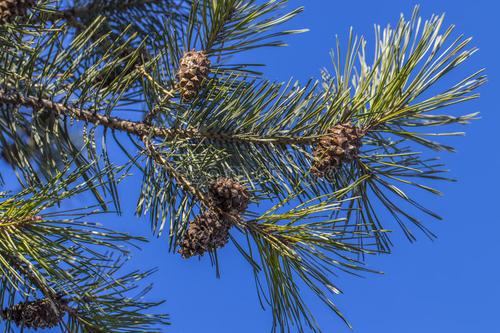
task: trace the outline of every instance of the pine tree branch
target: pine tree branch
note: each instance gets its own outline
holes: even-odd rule
[[[0,222],[0,271],[2,275],[0,289],[4,297],[0,307],[0,317],[8,327],[13,324],[21,328],[52,328],[60,324],[72,332],[94,331],[94,327],[107,332],[157,332],[158,325],[168,324],[166,315],[145,313],[162,302],[147,302],[141,297],[147,294],[150,288],[146,287],[134,298],[139,282],[154,271],[142,273],[136,271],[122,277],[115,277],[115,273],[120,269],[129,253],[127,245],[137,246],[131,242],[145,240],[106,229],[94,223],[85,222],[80,219],[97,213],[92,206],[61,211],[61,205],[64,200],[90,190],[88,183],[78,183],[85,170],[80,169],[70,172],[71,162],[66,168],[41,188],[30,187],[13,196],[0,194]],[[16,303],[20,298],[35,298],[35,300]],[[46,312],[52,308],[54,316]],[[118,260],[114,258],[115,253],[119,255]],[[83,169],[92,167],[88,164]],[[102,177],[104,172],[96,177]],[[69,316],[59,316],[64,313]]]
[[[151,133],[156,137],[164,138],[183,137],[188,138],[195,133],[190,132],[178,133],[174,130],[167,129],[145,125],[144,123],[127,120],[120,118],[101,115],[92,111],[74,107],[51,101],[47,99],[40,98],[33,96],[26,96],[16,93],[9,93],[0,89],[0,101],[4,103],[8,103],[37,109],[44,108],[52,111],[61,117],[69,117],[111,129],[126,132],[140,137]]]
[[[417,187],[432,193],[439,193],[420,180],[440,179],[441,166],[420,157],[411,149],[406,150],[388,136],[395,135],[437,149],[446,147],[426,139],[424,134],[411,128],[459,123],[470,118],[427,114],[437,109],[475,98],[474,90],[485,82],[479,71],[451,88],[428,98],[423,94],[472,55],[476,49],[467,50],[469,39],[458,38],[449,48],[443,46],[453,29],[440,33],[442,19],[434,16],[421,27],[416,10],[410,22],[402,18],[395,29],[377,30],[374,62],[368,64],[363,37],[357,42],[351,33],[345,65],[340,57],[334,57],[334,76],[324,73],[324,90],[316,83],[302,87],[291,82],[284,91],[279,84],[251,82],[237,74],[253,64],[227,66],[224,59],[232,54],[260,47],[285,45],[276,38],[300,31],[275,32],[271,29],[295,16],[301,9],[279,16],[272,15],[287,0],[269,0],[260,5],[254,0],[193,1],[180,20],[171,19],[167,0],[88,0],[75,3],[88,5],[72,9],[56,8],[54,16],[61,30],[34,44],[22,44],[28,51],[20,53],[5,45],[7,76],[0,88],[0,103],[32,108],[34,113],[11,112],[28,125],[46,112],[59,120],[74,119],[114,132],[123,132],[142,141],[132,140],[136,148],[149,156],[146,167],[136,164],[145,176],[137,211],[150,211],[156,233],[170,219],[171,248],[177,245],[193,212],[204,209],[220,211],[211,200],[207,174],[222,171],[242,178],[255,189],[255,198],[268,198],[280,201],[274,210],[252,220],[229,215],[252,243],[244,254],[257,273],[265,276],[269,289],[266,296],[273,310],[273,331],[321,331],[305,303],[299,281],[343,318],[331,298],[339,291],[330,277],[335,269],[354,274],[365,270],[360,259],[366,254],[390,247],[379,217],[378,208],[386,207],[410,239],[415,239],[404,222],[409,221],[428,234],[427,228],[406,207],[410,204],[428,215],[436,216],[405,193],[405,186]],[[15,235],[19,245],[33,238],[33,254],[20,248],[17,261],[33,260],[33,265],[49,276],[65,276],[52,262],[60,256],[69,263],[70,253],[60,245],[37,236],[47,229],[35,225],[17,230],[6,222],[5,238]],[[341,143],[328,144],[328,151],[341,150],[329,162],[331,175],[309,182],[310,167],[316,154],[314,144],[338,123],[361,128],[364,148],[355,154],[345,154]],[[213,75],[200,81],[195,100],[188,103],[176,93],[180,61],[183,53],[193,49],[204,50],[212,59]],[[55,235],[62,234],[69,244],[75,243],[84,250],[86,244],[98,244],[96,235],[78,231],[77,224],[68,224],[68,229],[57,229]],[[137,105],[144,102],[153,106],[142,122],[111,116],[118,105]],[[83,281],[95,272],[85,250],[78,260]],[[105,136],[100,146],[95,135],[96,127],[83,137],[106,152]],[[18,127],[9,116],[6,143],[11,143]],[[293,198],[301,201],[299,208],[282,213]],[[31,73],[27,80],[12,80],[11,73]],[[34,127],[35,135],[58,135],[47,129]],[[23,282],[13,264],[6,271],[16,277],[17,285]],[[139,73],[151,83],[137,88]],[[44,26],[54,21],[41,14],[38,23]],[[17,248],[1,243],[0,250],[10,253]],[[110,81],[97,85],[94,80],[101,74]],[[122,150],[135,162],[125,146],[115,137]],[[67,47],[66,36],[75,37],[74,45]],[[93,150],[88,150],[96,163],[101,162]],[[156,3],[127,12],[130,7]],[[94,316],[86,321],[101,326]],[[72,280],[67,282],[72,288],[79,285]],[[156,68],[159,70],[151,76],[146,72]],[[114,306],[114,299],[102,303]],[[346,218],[336,218],[346,211]],[[245,211],[244,218],[254,214]],[[119,96],[126,91],[132,95]]]
[[[236,142],[243,142],[256,144],[293,145],[307,145],[312,144],[317,141],[318,136],[290,137],[271,136],[269,137],[260,137],[253,135],[232,135],[208,132],[201,132],[195,129],[177,129],[158,127],[147,124],[143,122],[133,121],[117,117],[105,116],[93,111],[70,106],[33,96],[24,96],[18,93],[11,93],[0,89],[0,102],[24,106],[36,109],[44,108],[52,111],[61,117],[69,117],[111,129],[120,131],[135,135],[141,138],[146,135],[167,140],[178,139],[205,139],[217,141]]]

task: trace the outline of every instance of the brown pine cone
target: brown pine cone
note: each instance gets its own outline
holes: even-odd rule
[[[209,191],[215,205],[222,210],[229,213],[236,214],[244,212],[248,206],[250,196],[247,189],[237,181],[227,178],[220,178],[211,185]]]
[[[180,60],[180,68],[178,72],[178,83],[182,97],[186,101],[190,101],[196,97],[203,81],[207,78],[210,72],[210,62],[205,52],[201,51],[196,51],[192,51],[186,52]]]
[[[10,22],[17,17],[22,17],[26,15],[29,9],[35,6],[37,0],[0,0],[0,24],[4,24]]]
[[[229,231],[231,227],[231,223],[216,212],[212,210],[209,210],[198,216],[191,222],[182,242],[179,252],[185,260],[186,259],[196,255],[202,255],[206,252],[215,250],[226,245],[229,239]]]
[[[66,302],[62,300],[53,300],[52,302],[46,298],[44,299],[19,303],[2,311],[2,318],[5,320],[11,320],[19,327],[38,329],[54,328],[62,321],[67,308]]]
[[[360,129],[348,123],[343,124],[339,124],[330,129],[328,134],[321,139],[313,152],[314,161],[311,170],[312,173],[319,177],[323,177],[328,170],[333,168],[335,169],[340,167],[345,162],[351,161],[358,158],[360,147],[363,145],[361,139],[364,134]]]

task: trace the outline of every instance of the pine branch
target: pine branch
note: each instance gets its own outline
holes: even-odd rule
[[[347,320],[333,302],[333,297],[341,292],[331,278],[338,272],[358,275],[364,272],[375,272],[365,268],[360,259],[366,255],[377,253],[376,246],[372,241],[374,236],[372,232],[358,231],[356,226],[346,224],[344,219],[328,219],[327,216],[341,208],[341,202],[330,202],[330,197],[322,197],[304,203],[285,212],[280,211],[285,205],[280,203],[258,218],[247,223],[249,236],[255,243],[256,251],[251,244],[246,252],[240,245],[238,248],[253,266],[259,292],[262,300],[271,306],[273,317],[273,332],[287,331],[293,328],[299,332],[322,332],[313,315],[308,309],[303,290],[299,291],[299,285],[307,288],[348,324]],[[259,282],[264,277],[265,283]]]
[[[459,134],[443,132],[442,125],[467,123],[476,114],[457,116],[432,112],[476,98],[476,91],[486,80],[481,70],[468,76],[448,89],[437,90],[437,85],[475,53],[468,38],[450,40],[453,28],[442,30],[443,18],[435,16],[422,24],[416,9],[409,21],[402,17],[395,28],[377,29],[374,59],[366,55],[366,41],[350,34],[346,56],[341,56],[339,41],[333,54],[333,74],[323,71],[323,83],[312,81],[306,84],[276,84],[262,78],[255,79],[254,64],[233,64],[227,59],[237,53],[261,47],[285,45],[280,38],[303,30],[277,31],[271,30],[300,13],[301,8],[282,15],[283,0],[259,2],[250,0],[194,1],[179,9],[180,17],[157,16],[132,5],[146,3],[110,1],[84,2],[81,10],[61,16],[81,32],[59,21],[45,21],[43,16],[28,18],[25,26],[10,24],[4,35],[12,34],[13,43],[0,39],[2,58],[0,102],[13,108],[1,122],[1,143],[18,154],[18,168],[32,172],[32,161],[22,144],[32,137],[42,151],[48,151],[53,142],[64,143],[64,153],[75,154],[72,143],[62,128],[77,119],[89,158],[93,163],[95,177],[86,176],[85,188],[96,190],[94,183],[101,184],[106,174],[113,199],[117,197],[114,178],[118,172],[111,164],[106,141],[110,133],[130,162],[144,175],[137,211],[140,215],[149,211],[154,231],[160,234],[168,221],[171,251],[181,245],[184,258],[208,252],[217,267],[217,250],[227,243],[230,230],[239,229],[250,243],[247,249],[240,245],[238,238],[231,234],[234,244],[252,267],[263,299],[273,308],[273,331],[321,331],[298,288],[303,285],[345,321],[332,299],[339,290],[331,277],[338,271],[356,274],[366,270],[361,262],[366,254],[388,252],[392,245],[380,213],[386,209],[410,240],[414,240],[413,226],[434,237],[417,215],[440,217],[416,202],[408,188],[439,194],[428,182],[449,180],[433,157],[415,152],[415,143],[437,151],[454,149],[429,137]],[[75,290],[112,285],[106,272],[104,281],[90,282],[89,275],[101,268],[114,265],[101,255],[91,259],[86,244],[113,248],[114,240],[124,240],[115,234],[96,240],[70,222],[68,230],[59,227],[65,223],[45,218],[38,224],[28,218],[39,214],[39,210],[7,209],[3,235],[11,241],[0,244],[0,268],[8,274],[4,290],[24,286],[26,295],[33,296],[33,289],[71,287]],[[118,317],[131,333],[136,323],[143,323],[134,312],[150,306],[135,302],[132,311],[124,311],[125,304],[112,297],[93,298]],[[24,284],[21,263],[15,268],[1,257],[1,252],[22,254],[51,284],[40,280]],[[70,327],[104,322],[110,330],[122,328],[120,321],[94,314],[97,307],[83,305],[83,314],[73,316]],[[250,208],[230,209],[234,196],[242,196],[255,202],[273,200],[277,206],[260,216]],[[55,261],[55,253],[68,253],[80,260],[74,269],[80,277],[70,281]],[[238,179],[219,191],[229,193],[229,206],[214,199],[214,178]],[[40,234],[82,240],[69,250]],[[41,119],[45,111],[56,125],[45,127],[31,121]],[[105,10],[107,19],[91,15],[91,6]],[[127,112],[143,108],[132,120],[118,113]],[[26,135],[17,133],[18,128],[31,130]],[[45,253],[43,244],[49,244],[49,254]],[[39,245],[26,249],[24,243]],[[63,256],[67,266],[73,264]]]
[[[128,256],[128,246],[145,240],[106,229],[96,224],[81,220],[97,213],[94,206],[66,211],[62,207],[63,201],[89,191],[88,183],[77,183],[86,170],[71,171],[67,168],[41,188],[28,188],[14,196],[3,195],[4,201],[0,202],[0,268],[3,278],[0,282],[3,310],[0,314],[6,322],[8,332],[12,323],[21,328],[54,328],[58,326],[65,332],[83,332],[96,327],[110,331],[117,330],[124,332],[156,332],[158,326],[167,324],[165,315],[150,315],[143,312],[157,306],[162,303],[145,301],[140,298],[148,292],[148,287],[136,298],[131,298],[127,295],[137,287],[136,282],[150,275],[152,271],[144,273],[135,272],[120,278],[114,277],[123,263],[112,259],[112,253]],[[15,303],[20,299],[35,298],[34,301]]]
[[[236,135],[227,135],[215,133],[204,133],[194,129],[175,129],[163,128],[149,125],[144,122],[133,121],[115,117],[101,115],[96,112],[65,105],[45,99],[32,96],[26,96],[16,93],[10,93],[0,89],[0,102],[5,103],[33,108],[34,109],[47,109],[52,111],[60,117],[68,117],[76,119],[99,126],[103,126],[112,130],[122,131],[140,137],[147,135],[151,135],[158,138],[167,140],[182,139],[206,139],[218,141],[235,142],[247,142],[257,144],[276,144],[281,145],[302,144],[310,144],[316,141],[318,137],[299,137],[295,138],[283,137],[267,137]]]
[[[150,287],[144,288],[137,293],[138,283],[149,277],[154,271],[141,272],[137,271],[121,276],[117,276],[117,268],[124,264],[117,262],[114,267],[100,274],[98,278],[74,276],[80,289],[80,294],[74,295],[64,290],[62,286],[58,286],[61,291],[53,297],[49,298],[33,297],[34,300],[12,304],[0,311],[0,316],[6,323],[6,331],[11,332],[11,326],[15,325],[20,329],[54,329],[59,326],[61,332],[76,333],[104,331],[117,332],[161,332],[163,327],[169,324],[167,315],[147,313],[152,309],[163,303],[145,301],[144,297],[151,291]]]

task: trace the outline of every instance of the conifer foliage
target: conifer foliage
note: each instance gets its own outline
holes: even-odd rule
[[[315,81],[277,84],[258,71],[261,64],[243,62],[240,54],[254,49],[285,46],[285,38],[307,30],[284,30],[282,25],[301,13],[302,8],[290,9],[286,0],[32,0],[0,0],[0,142],[3,186],[19,193],[2,193],[0,205],[0,318],[7,332],[47,328],[55,332],[168,332],[168,316],[157,311],[162,302],[148,293],[152,289],[145,284],[155,270],[126,272],[131,247],[140,247],[144,239],[117,232],[93,222],[102,213],[120,213],[121,180],[131,173],[142,175],[135,214],[149,217],[153,234],[163,235],[172,253],[190,260],[200,257],[209,259],[219,275],[223,255],[244,257],[256,280],[261,301],[272,310],[272,331],[322,332],[304,297],[310,292],[347,323],[334,301],[338,293],[337,274],[372,272],[362,262],[371,254],[391,253],[390,230],[399,226],[411,242],[419,233],[434,237],[425,220],[440,217],[413,199],[415,190],[439,194],[433,185],[449,179],[435,154],[454,149],[438,140],[441,136],[462,134],[445,127],[466,124],[477,114],[454,115],[446,108],[479,97],[476,91],[486,80],[482,70],[463,74],[461,65],[476,52],[469,38],[454,34],[454,27],[445,27],[442,15],[422,20],[417,7],[409,18],[402,15],[395,27],[376,27],[374,45],[351,33],[333,46],[332,62]],[[88,202],[85,207],[75,208],[73,203]]]

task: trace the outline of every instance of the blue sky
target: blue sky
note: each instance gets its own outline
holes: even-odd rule
[[[496,237],[500,234],[499,213],[495,208],[499,200],[496,190],[500,185],[497,175],[500,165],[497,130],[500,119],[498,103],[500,67],[498,63],[500,50],[497,25],[500,6],[496,1],[420,1],[423,18],[435,13],[447,13],[447,23],[457,25],[457,32],[472,36],[480,50],[464,68],[463,75],[485,66],[490,82],[481,89],[482,99],[452,109],[459,113],[481,112],[482,119],[465,128],[468,135],[450,140],[459,152],[440,156],[459,183],[441,183],[438,188],[446,194],[440,198],[416,195],[420,200],[445,218],[439,222],[429,220],[428,224],[440,238],[432,242],[420,235],[418,243],[410,244],[398,232],[394,232],[395,247],[392,255],[368,258],[369,267],[386,272],[383,276],[367,275],[363,278],[341,276],[334,279],[345,293],[334,300],[353,325],[355,333],[444,333],[497,332],[500,291],[500,270],[497,266],[500,243]],[[133,215],[141,177],[137,175],[127,180],[121,189],[125,213],[122,217],[108,216],[103,223],[134,234],[148,237],[153,240],[132,260],[132,267],[160,267],[154,278],[154,298],[167,300],[160,310],[171,314],[173,325],[166,331],[174,333],[257,333],[270,331],[271,313],[260,308],[250,267],[231,245],[220,251],[222,277],[217,279],[208,259],[185,261],[177,255],[169,254],[165,237],[157,239],[151,236],[148,218],[138,219]],[[373,24],[395,23],[401,12],[410,15],[415,2],[395,0],[362,1],[292,0],[289,8],[305,5],[305,12],[286,26],[292,28],[310,28],[309,33],[289,38],[289,48],[259,50],[242,56],[253,63],[266,63],[265,75],[270,79],[285,81],[292,77],[303,82],[312,77],[319,77],[319,69],[330,64],[329,50],[334,46],[335,35],[345,38],[351,25],[368,40],[367,50],[373,49]],[[346,333],[350,331],[339,319],[316,300],[305,295],[325,332]],[[462,77],[451,75],[450,80]]]
[[[467,65],[463,73],[486,66],[489,82],[481,91],[482,96],[480,100],[455,108],[453,112],[468,113],[478,111],[482,112],[482,119],[465,128],[468,135],[450,140],[457,147],[458,153],[441,155],[458,182],[438,186],[446,194],[441,198],[422,196],[421,200],[444,217],[442,222],[428,221],[440,238],[432,242],[421,236],[416,244],[410,244],[395,232],[396,246],[392,255],[369,258],[370,267],[385,271],[385,276],[368,275],[364,278],[341,276],[336,280],[345,293],[335,300],[353,325],[355,333],[392,333],[497,332],[500,291],[500,271],[497,267],[500,244],[497,240],[500,230],[497,195],[499,162],[497,128],[500,118],[498,113],[499,73],[498,57],[500,51],[497,26],[499,5],[496,1],[447,1],[421,1],[423,17],[446,11],[448,24],[456,24],[457,32],[472,36],[480,51]],[[141,255],[141,264],[159,265],[160,271],[156,278],[156,293],[167,298],[165,309],[172,315],[173,325],[168,331],[178,333],[252,333],[269,331],[271,319],[270,311],[262,311],[259,305],[250,269],[240,256],[229,247],[221,251],[222,277],[217,279],[207,260],[184,261],[176,256],[166,254],[166,239],[154,240]],[[311,77],[318,77],[319,69],[329,65],[329,50],[334,45],[335,35],[346,37],[350,26],[368,38],[368,51],[373,47],[373,24],[395,23],[401,12],[410,15],[415,2],[405,1],[343,1],[310,0],[306,1],[291,1],[291,7],[305,5],[305,12],[287,26],[295,28],[311,28],[310,33],[290,38],[288,48],[260,50],[244,57],[268,64],[265,73],[270,79],[287,80],[291,77],[304,81]],[[338,319],[312,298],[310,303],[325,332],[351,332]],[[134,231],[147,232],[145,224],[135,224]]]

